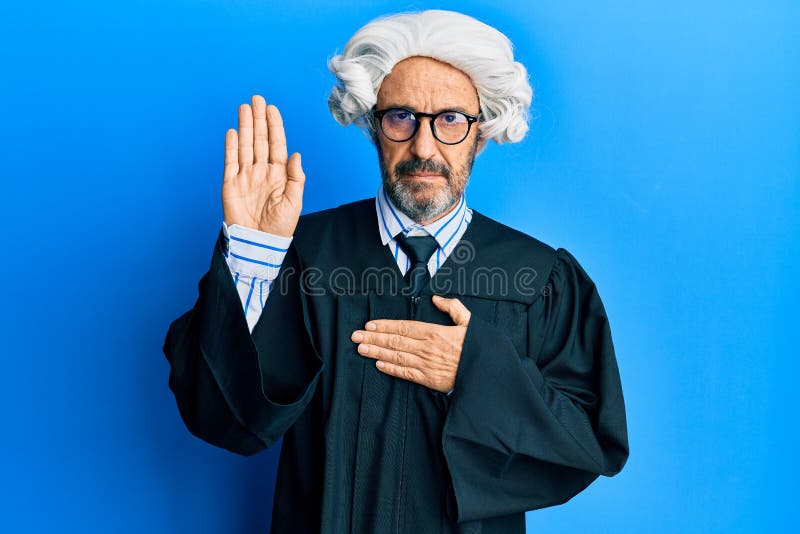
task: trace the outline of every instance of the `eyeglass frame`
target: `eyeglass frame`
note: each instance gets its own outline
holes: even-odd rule
[[[446,145],[456,145],[462,143],[468,136],[471,130],[471,125],[481,120],[483,114],[473,115],[460,110],[448,109],[435,113],[426,113],[414,111],[408,108],[400,106],[396,106],[376,111],[373,107],[372,114],[374,119],[378,124],[383,135],[389,140],[393,142],[406,142],[413,138],[418,132],[421,125],[421,118],[427,117],[430,118],[429,124],[431,129],[432,134],[436,140]],[[455,142],[446,142],[439,138],[436,132],[434,125],[435,120],[441,115],[447,113],[458,113],[466,117],[468,122],[467,130],[463,138]],[[394,110],[403,110],[415,117],[416,126],[413,131],[406,139],[400,140],[393,139],[387,135],[383,128],[382,119],[385,114]]]

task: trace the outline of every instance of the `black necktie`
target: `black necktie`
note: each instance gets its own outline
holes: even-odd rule
[[[435,238],[429,235],[409,237],[400,232],[395,238],[400,246],[408,256],[411,264],[405,275],[405,279],[409,284],[412,295],[418,295],[429,281],[430,277],[427,264],[431,256],[438,247],[438,243]]]

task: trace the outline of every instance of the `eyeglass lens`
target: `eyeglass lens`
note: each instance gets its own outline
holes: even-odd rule
[[[446,111],[436,116],[433,122],[434,135],[441,141],[447,143],[456,143],[462,141],[467,135],[470,124],[468,119],[463,113],[452,111]],[[417,119],[412,112],[402,109],[393,109],[386,112],[381,119],[381,124],[384,134],[392,140],[397,141],[404,141],[410,139],[417,128]]]

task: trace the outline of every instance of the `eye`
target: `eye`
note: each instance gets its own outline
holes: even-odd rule
[[[464,126],[467,122],[466,116],[459,112],[451,111],[447,111],[438,116],[436,121],[439,126],[444,127]]]
[[[387,117],[392,121],[401,122],[414,120],[413,114],[406,110],[402,109],[394,109],[386,113]]]

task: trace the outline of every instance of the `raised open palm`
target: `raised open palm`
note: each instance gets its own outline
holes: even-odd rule
[[[222,191],[223,214],[226,225],[236,224],[287,237],[292,237],[300,215],[305,178],[299,152],[288,158],[282,118],[277,108],[272,105],[267,106],[263,97],[254,94],[251,101],[253,105],[243,104],[238,109],[238,130],[230,129],[226,132],[224,173]]]

